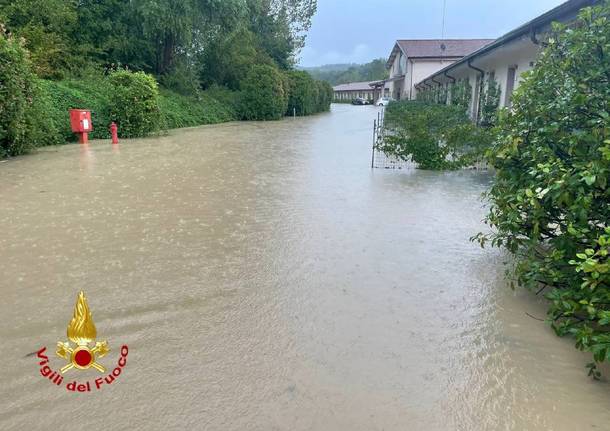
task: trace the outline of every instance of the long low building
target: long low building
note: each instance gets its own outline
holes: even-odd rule
[[[333,87],[334,93],[334,101],[350,101],[360,97],[374,102],[381,96],[381,89],[384,85],[384,91],[383,96],[388,97],[390,93],[389,84],[382,81],[370,81],[365,82],[357,82],[337,85]]]
[[[519,85],[523,73],[533,68],[543,46],[553,22],[569,23],[575,19],[582,8],[594,5],[598,0],[570,0],[508,33],[489,44],[429,75],[414,85],[417,93],[427,90],[442,90],[448,101],[451,100],[451,92],[457,82],[468,83],[472,91],[469,110],[471,117],[476,121],[479,114],[481,93],[488,86],[490,81],[494,81],[500,89],[500,107],[510,107],[512,93]]]
[[[416,40],[397,40],[394,45],[386,64],[389,74],[387,81],[390,86],[390,95],[397,100],[415,98],[415,85],[422,79],[473,52],[494,41],[493,39],[418,39]]]

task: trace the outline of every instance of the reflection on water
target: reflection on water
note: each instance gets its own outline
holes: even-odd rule
[[[586,359],[568,341],[555,338],[545,325],[524,315],[544,316],[544,307],[525,292],[512,293],[503,282],[502,254],[472,245],[467,239],[482,228],[484,209],[479,198],[490,182],[486,174],[370,171],[370,128],[377,111],[371,107],[334,106],[332,114],[266,123],[237,123],[175,131],[165,137],[123,142],[120,148],[99,142],[48,149],[0,165],[0,260],[2,336],[0,429],[62,428],[156,429],[267,430],[454,430],[549,430],[606,429],[610,419],[609,386],[588,381],[583,368]],[[77,291],[85,289],[101,339],[108,339],[112,352],[100,362],[112,364],[122,343],[130,346],[129,363],[117,384],[95,394],[72,394],[41,379],[35,359],[23,357],[43,345],[50,349],[64,337]],[[93,370],[74,375],[81,379],[97,377]],[[56,369],[62,360],[50,358]]]

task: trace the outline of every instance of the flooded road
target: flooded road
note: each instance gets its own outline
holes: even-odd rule
[[[511,292],[503,279],[503,254],[469,243],[468,238],[483,228],[480,195],[489,185],[489,175],[477,173],[392,172],[369,169],[371,136],[376,108],[339,105],[329,114],[269,123],[236,123],[174,131],[165,137],[123,142],[117,150],[104,142],[53,148],[0,164],[0,285],[1,291],[0,426],[1,430],[42,429],[350,430],[604,430],[610,427],[610,385],[589,381],[584,366],[588,358],[575,350],[570,340],[557,339],[544,324],[525,315],[544,317],[545,307],[526,292]],[[121,344],[129,345],[128,363],[114,383],[88,393],[72,393],[41,377],[37,358],[24,356],[46,345],[53,370],[66,364],[54,354],[56,341],[64,341],[77,293],[85,289],[101,341],[107,339],[112,352],[98,361],[111,369],[116,364]],[[99,372],[70,370],[64,380],[94,381]]]

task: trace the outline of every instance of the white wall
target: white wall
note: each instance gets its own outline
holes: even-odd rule
[[[395,98],[399,98],[397,95],[397,91],[402,93],[402,89],[405,85],[400,82],[396,81],[391,81],[388,83],[389,87],[390,96]],[[399,72],[400,55],[397,55],[394,60],[390,69],[390,78],[400,75]]]
[[[539,54],[541,49],[540,45],[536,45],[527,37],[523,37],[498,48],[480,57],[477,57],[472,60],[472,65],[485,71],[485,81],[490,73],[494,73],[495,79],[501,88],[500,107],[506,107],[506,91],[508,84],[508,72],[510,67],[516,67],[516,71],[514,89],[518,88],[519,84],[522,79],[523,73],[531,69]],[[447,73],[458,80],[468,78],[473,91],[470,110],[471,116],[475,111],[475,98],[477,77],[481,74],[477,71],[469,68],[467,64],[461,64]],[[448,79],[441,74],[434,79],[444,83],[449,83]],[[418,82],[434,73],[434,71],[417,81]]]
[[[361,97],[368,100],[373,100],[375,95],[373,89],[369,90],[365,90],[345,91],[334,91],[334,100],[352,100]],[[385,92],[389,91],[387,88]]]
[[[514,89],[518,88],[519,84],[522,79],[522,74],[531,69],[539,54],[541,47],[533,43],[528,37],[514,41],[493,51],[491,54],[473,62],[478,67],[486,71],[487,74],[494,72],[496,80],[500,86],[501,92],[500,106],[504,107],[506,100],[506,91],[508,84],[508,78],[509,68],[516,67],[516,73]]]
[[[416,91],[414,85],[423,79],[437,71],[456,61],[456,59],[408,59],[406,66],[404,79],[390,82],[390,95],[397,99],[415,99],[416,95]],[[400,69],[401,54],[396,56],[390,70],[390,77],[401,76]]]
[[[416,98],[417,91],[413,86],[432,74],[442,69],[455,62],[457,60],[439,59],[415,59],[411,61],[411,75],[408,81],[409,85],[406,91],[412,100]]]

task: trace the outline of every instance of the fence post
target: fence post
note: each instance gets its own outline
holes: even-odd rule
[[[373,135],[372,155],[371,160],[371,169],[375,168],[374,167],[375,151],[376,138],[377,128],[377,120],[374,120]]]

